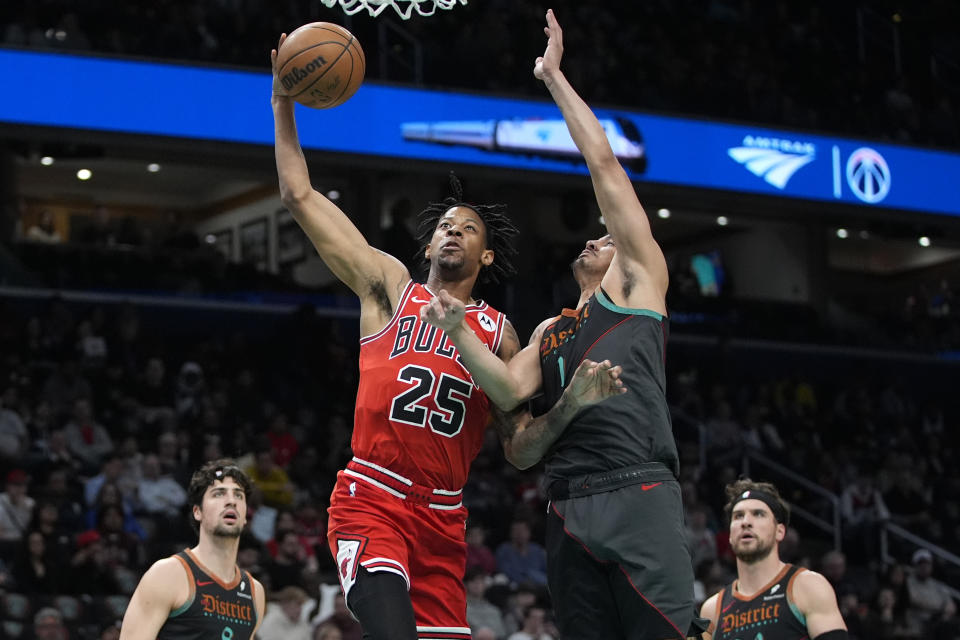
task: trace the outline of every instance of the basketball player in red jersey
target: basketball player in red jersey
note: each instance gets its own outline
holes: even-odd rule
[[[339,474],[329,507],[328,541],[336,560],[347,605],[360,622],[366,638],[377,640],[469,639],[463,584],[466,550],[464,539],[466,512],[460,498],[471,462],[480,449],[489,414],[489,401],[459,362],[458,353],[440,330],[420,321],[419,311],[441,287],[466,306],[466,322],[488,349],[506,361],[519,350],[516,333],[503,314],[472,296],[476,280],[510,275],[511,239],[517,232],[500,205],[465,204],[457,182],[454,186],[455,197],[428,206],[421,214],[423,256],[430,266],[426,283],[416,283],[402,262],[370,246],[344,212],[312,187],[297,135],[293,100],[283,94],[275,75],[272,102],[275,124],[275,153],[282,199],[332,272],[358,295],[361,303],[360,375],[352,441],[353,458]],[[275,70],[277,50],[270,53]]]
[[[263,586],[247,572],[239,569],[236,564],[240,535],[246,523],[247,499],[252,486],[247,476],[232,460],[223,459],[207,463],[193,474],[188,491],[189,501],[192,507],[192,523],[200,536],[197,546],[156,562],[143,576],[132,597],[124,616],[120,640],[205,640],[211,638],[226,640],[251,640],[263,617],[265,601]]]
[[[701,608],[701,616],[711,619],[710,633],[713,640],[744,640],[758,638],[771,640],[847,640],[848,634],[832,587],[823,575],[780,561],[778,544],[784,537],[789,520],[789,508],[773,484],[742,479],[725,487],[728,499],[725,510],[730,520],[730,544],[737,561],[737,580],[705,601]]]

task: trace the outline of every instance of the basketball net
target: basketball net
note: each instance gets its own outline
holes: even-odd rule
[[[373,17],[379,16],[388,6],[392,6],[400,17],[404,20],[409,20],[414,9],[420,16],[432,16],[437,8],[444,9],[453,9],[457,4],[466,5],[468,0],[321,0],[322,4],[331,9],[338,3],[347,15],[352,15],[364,9]]]

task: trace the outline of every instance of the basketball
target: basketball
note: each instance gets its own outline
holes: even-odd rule
[[[357,39],[346,29],[338,25],[326,22],[314,22],[300,27],[290,33],[278,51],[276,63],[277,75],[283,88],[289,96],[304,106],[321,109],[338,106],[348,100],[362,84],[365,73],[365,56]]]

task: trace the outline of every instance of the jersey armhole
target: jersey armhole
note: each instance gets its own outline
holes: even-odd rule
[[[715,621],[716,627],[714,631],[719,628],[719,624],[722,605],[725,592],[726,588],[721,588],[717,595],[717,598],[715,610]],[[711,635],[715,635],[713,632]]]
[[[187,561],[179,554],[174,556],[180,563],[185,571],[188,583],[188,594],[186,600],[180,605],[171,611],[168,617],[174,617],[178,616],[187,610],[192,604],[195,598],[195,580],[192,569]]]
[[[794,582],[798,576],[807,571],[805,568],[798,568],[790,578],[789,578],[786,589],[786,598],[789,610],[797,619],[802,625],[806,626],[805,616],[800,610],[796,603],[794,596]]]
[[[256,624],[259,620],[260,613],[257,608],[256,591],[256,583],[252,575],[249,571],[243,570],[243,572],[246,576],[246,578],[250,585],[251,596],[253,604],[253,609],[255,618],[254,623]]]

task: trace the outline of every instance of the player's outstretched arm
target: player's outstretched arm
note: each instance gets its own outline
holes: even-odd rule
[[[620,377],[622,367],[612,365],[608,360],[597,362],[583,360],[558,401],[548,412],[535,418],[525,409],[516,411],[511,415],[496,411],[495,420],[507,460],[519,469],[529,468],[541,460],[553,443],[557,440],[574,417],[585,408],[626,392]]]
[[[597,201],[606,224],[616,244],[618,259],[634,261],[646,269],[652,282],[661,293],[665,293],[667,284],[667,270],[662,251],[653,238],[648,218],[638,199],[632,183],[614,153],[601,124],[590,108],[571,86],[560,68],[563,51],[563,32],[552,10],[547,10],[545,31],[548,41],[544,54],[535,61],[534,76],[542,80],[560,109],[572,138],[588,165]]]
[[[128,605],[123,618],[120,634],[120,640],[155,640],[161,628],[171,612],[186,601],[189,587],[186,571],[176,558],[170,557],[158,561],[152,565],[142,577]]]
[[[384,285],[393,304],[402,287],[409,278],[409,274],[400,261],[371,247],[357,228],[338,206],[312,187],[307,167],[297,134],[293,99],[285,95],[276,77],[277,48],[270,52],[274,75],[273,93],[271,100],[275,123],[275,155],[282,201],[303,229],[330,270],[363,300],[382,291],[376,285]],[[278,44],[278,49],[287,36],[283,33]]]
[[[495,405],[502,410],[509,411],[532,396],[540,387],[541,376],[536,341],[519,351],[513,348],[510,353],[494,355],[465,322],[465,307],[463,302],[453,297],[445,290],[440,290],[432,300],[421,308],[421,320],[442,329],[457,349],[465,366],[475,381]],[[516,344],[515,333],[510,326],[509,336],[512,346]]]

